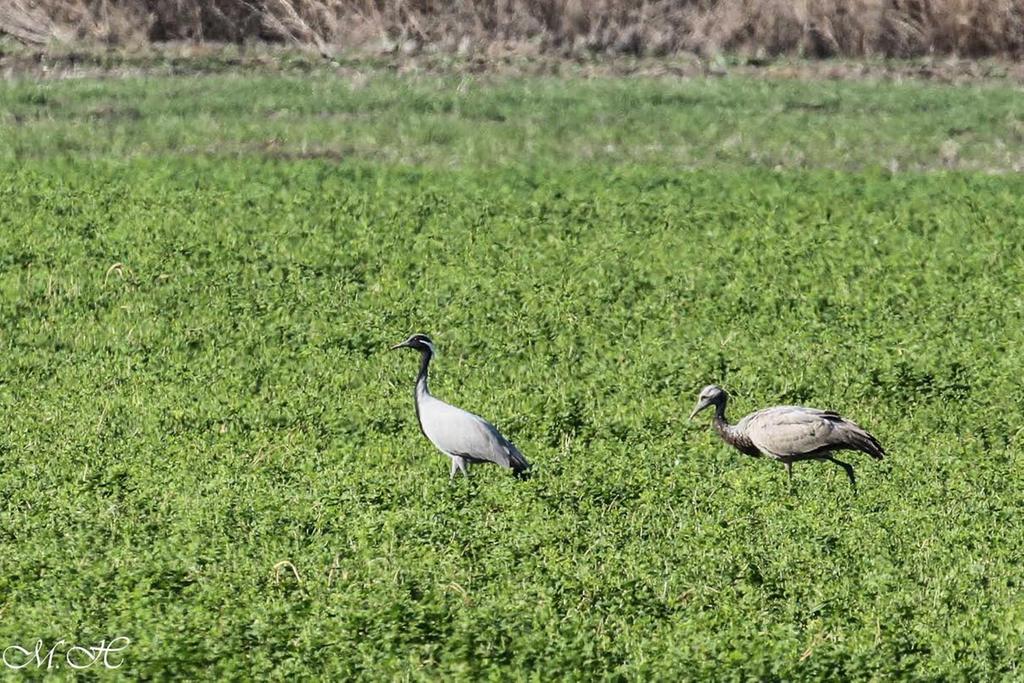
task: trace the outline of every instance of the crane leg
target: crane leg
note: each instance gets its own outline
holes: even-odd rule
[[[452,482],[460,471],[461,471],[466,478],[468,478],[468,464],[464,458],[451,456],[451,464],[450,479]]]
[[[786,469],[790,486],[792,487],[793,478],[792,471],[792,462],[783,462]]]
[[[856,491],[856,481],[853,468],[850,464],[841,461],[831,456],[827,456],[824,458],[842,467],[845,471],[853,489]]]

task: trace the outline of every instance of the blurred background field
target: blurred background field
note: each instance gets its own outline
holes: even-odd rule
[[[122,77],[116,65],[111,78],[15,79],[0,85],[4,106],[0,114],[0,157],[11,160],[57,156],[130,158],[168,155],[190,157],[311,159],[452,168],[551,167],[630,164],[681,169],[705,167],[858,170],[960,170],[1013,173],[1024,168],[1024,106],[1018,85],[1000,79],[951,87],[920,81],[829,81],[787,78],[642,76],[568,74],[561,76],[418,72],[398,73],[358,60],[339,68],[301,61],[304,68],[273,72],[221,64],[211,72],[177,75],[148,62],[142,73]]]

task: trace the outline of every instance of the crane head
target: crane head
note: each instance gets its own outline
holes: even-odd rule
[[[391,350],[402,348],[412,348],[423,352],[427,352],[431,354],[435,354],[435,348],[430,337],[424,334],[414,334],[404,341],[391,347]]]
[[[727,397],[726,391],[716,385],[708,385],[701,390],[696,406],[688,418],[693,419],[696,415],[706,408],[712,405],[724,407]]]

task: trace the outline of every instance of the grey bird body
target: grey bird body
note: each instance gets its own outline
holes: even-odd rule
[[[764,456],[783,462],[790,476],[792,463],[805,460],[828,460],[843,468],[854,487],[855,479],[852,466],[836,459],[832,454],[837,451],[848,450],[863,452],[876,459],[883,459],[884,450],[877,439],[857,424],[834,412],[798,406],[779,406],[766,409],[747,415],[734,425],[730,425],[725,417],[726,393],[720,387],[708,386],[703,389],[691,418],[708,406],[715,406],[714,426],[722,439],[742,452],[755,457]]]
[[[516,447],[492,425],[481,417],[438,399],[430,393],[427,380],[429,364],[434,352],[433,342],[424,335],[414,335],[406,341],[392,348],[412,347],[421,352],[421,364],[415,387],[414,397],[418,421],[422,432],[435,447],[451,459],[450,476],[453,480],[459,470],[468,477],[468,465],[477,462],[490,462],[513,471],[520,476],[531,466]]]

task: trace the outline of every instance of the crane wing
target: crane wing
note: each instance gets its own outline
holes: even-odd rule
[[[431,397],[431,401],[424,401],[421,405],[421,423],[425,434],[432,443],[447,454],[465,458],[471,461],[486,461],[519,471],[529,468],[529,464],[517,448],[492,425],[481,417]]]
[[[779,456],[791,456],[808,455],[819,451],[850,447],[843,438],[846,425],[859,429],[836,413],[797,406],[781,406],[757,412],[741,420],[747,435],[757,448],[767,453]]]

